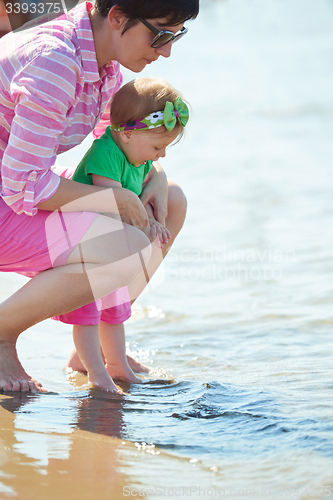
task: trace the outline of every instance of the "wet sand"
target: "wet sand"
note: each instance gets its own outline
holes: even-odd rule
[[[0,462],[1,474],[0,499],[18,498],[22,500],[57,500],[61,498],[80,499],[92,499],[121,498],[123,488],[125,484],[123,476],[119,472],[118,451],[123,446],[121,440],[110,437],[75,429],[69,434],[45,431],[42,426],[34,425],[31,419],[31,430],[16,429],[15,420],[15,414],[0,406],[1,435],[0,444]],[[54,450],[63,450],[64,440],[68,448],[68,454],[61,457],[44,459],[41,450],[43,443],[51,439]],[[0,400],[0,405],[12,397],[1,395]],[[23,453],[22,443],[26,444],[29,448],[27,455]],[[29,452],[35,452],[35,458],[29,457]],[[135,447],[131,444],[132,452],[135,453]]]
[[[28,402],[40,399],[47,415],[48,398],[54,398],[49,405],[54,408],[54,400],[62,395],[49,393],[39,396],[28,394],[0,395],[0,415],[1,427],[0,450],[0,500],[17,498],[21,500],[58,500],[62,498],[73,500],[116,500],[128,497],[144,496],[155,499],[180,493],[192,491],[192,498],[197,498],[194,488],[204,488],[208,491],[213,485],[214,471],[206,467],[201,467],[198,460],[177,456],[156,448],[151,444],[129,442],[109,436],[110,429],[99,412],[98,397],[93,397],[81,424],[79,420],[73,421],[66,419],[69,426],[50,423],[50,417],[36,419],[38,410],[34,413],[24,409]],[[72,425],[86,427],[90,430],[73,428]],[[100,400],[106,401],[107,397],[100,392]],[[74,394],[70,397],[77,403],[79,399]],[[109,412],[107,421],[112,421],[112,413]],[[62,413],[59,409],[59,421]]]

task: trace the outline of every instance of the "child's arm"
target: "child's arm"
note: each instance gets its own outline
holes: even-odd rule
[[[145,207],[148,217],[150,229],[150,238],[153,242],[157,238],[160,244],[161,249],[165,243],[166,245],[171,237],[171,235],[167,228],[161,224],[155,219],[153,210],[149,202]]]
[[[140,198],[144,206],[149,202],[153,206],[154,214],[154,218],[163,225],[165,225],[165,219],[167,215],[168,186],[167,176],[158,162],[153,162],[149,175],[148,182],[145,182]]]
[[[157,221],[154,215],[154,211],[152,205],[148,202],[145,207],[148,217],[150,229],[150,238],[153,242],[157,237],[160,244],[161,249],[163,246],[163,244],[167,244],[169,239],[171,238],[171,234],[166,227]],[[143,187],[148,183],[151,177],[151,169],[146,176],[143,182]]]
[[[93,185],[97,186],[106,187],[117,188],[121,188],[122,184],[119,182],[109,178],[95,174],[90,174],[92,175]]]

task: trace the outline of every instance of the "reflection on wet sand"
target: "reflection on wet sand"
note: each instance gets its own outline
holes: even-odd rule
[[[125,484],[124,477],[119,471],[118,455],[117,450],[123,446],[120,440],[109,436],[110,426],[115,431],[117,426],[121,429],[117,417],[119,413],[116,402],[112,407],[108,419],[100,412],[98,400],[84,398],[83,405],[77,404],[78,418],[72,421],[67,427],[56,423],[38,421],[30,413],[29,406],[43,404],[41,396],[19,395],[13,396],[0,396],[0,417],[2,430],[0,444],[0,463],[1,473],[0,494],[1,500],[15,497],[21,500],[39,499],[58,500],[65,497],[73,499],[93,499],[120,498]],[[84,424],[80,430],[80,415],[83,416]],[[85,418],[88,413],[92,418]]]
[[[0,395],[0,417],[1,427],[0,450],[0,500],[16,498],[23,500],[58,500],[62,498],[73,500],[118,500],[127,496],[148,496],[153,500],[161,497],[161,492],[187,491],[192,487],[194,468],[196,481],[208,490],[212,483],[212,470],[202,468],[197,460],[177,456],[167,451],[157,450],[154,445],[134,443],[120,439],[125,433],[124,413],[126,401],[120,397],[99,391],[80,391],[66,393],[51,393],[40,395],[26,394]],[[137,412],[133,407],[125,411]]]

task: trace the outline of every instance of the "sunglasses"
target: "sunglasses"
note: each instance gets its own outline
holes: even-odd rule
[[[139,19],[139,21],[143,23],[155,36],[151,44],[151,48],[159,48],[165,45],[170,42],[174,42],[178,40],[182,37],[188,32],[188,28],[184,27],[176,34],[170,31],[166,31],[162,30],[160,31],[153,26],[144,19]]]

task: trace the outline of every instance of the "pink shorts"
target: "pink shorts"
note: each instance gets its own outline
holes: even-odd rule
[[[122,323],[131,316],[131,305],[127,287],[123,287],[115,291],[104,298],[66,314],[51,318],[68,324],[95,325],[99,324],[102,321],[111,324],[115,324]]]
[[[17,215],[0,197],[0,272],[15,272],[32,278],[39,272],[55,267],[65,265],[69,255],[82,238],[96,218],[98,214],[90,212],[76,212],[62,213],[39,210],[35,216],[28,216],[24,214]]]
[[[82,238],[96,218],[98,214],[90,212],[74,212],[62,213],[57,211],[51,212],[40,210],[32,217],[24,214],[16,215],[0,196],[0,272],[15,272],[29,277],[33,277],[40,272],[48,269],[64,265],[67,261],[69,255]],[[127,288],[123,287],[101,300],[83,307],[73,312],[54,318],[66,323],[75,324],[98,324],[100,320],[110,323],[121,323],[130,317],[131,311]]]

